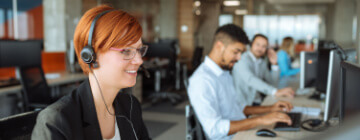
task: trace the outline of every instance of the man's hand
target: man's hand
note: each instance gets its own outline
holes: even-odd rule
[[[293,105],[289,102],[283,101],[279,101],[277,102],[271,106],[271,112],[290,112],[293,107]]]
[[[286,124],[291,125],[292,123],[290,118],[287,114],[279,112],[274,112],[270,113],[266,115],[259,117],[260,123],[260,124],[265,125],[269,125],[279,122],[288,123]]]
[[[293,98],[295,94],[294,90],[292,88],[288,87],[286,88],[285,88],[277,90],[277,93],[276,91],[275,96],[280,97],[284,97]]]
[[[268,49],[267,54],[268,57],[271,64],[273,65],[277,65],[277,55],[275,51],[273,50],[275,49]]]

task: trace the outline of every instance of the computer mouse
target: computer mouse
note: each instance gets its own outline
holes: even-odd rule
[[[276,133],[268,129],[261,129],[257,131],[256,134],[257,136],[268,137],[276,137],[277,136]]]
[[[310,121],[309,125],[312,127],[316,127],[320,125],[321,123],[322,125],[322,120],[318,119],[310,119],[312,120],[308,120]]]

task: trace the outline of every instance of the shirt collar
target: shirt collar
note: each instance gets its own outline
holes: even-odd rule
[[[258,63],[261,62],[262,59],[260,58],[256,58],[253,53],[249,50],[249,54],[251,58],[253,61]]]
[[[215,74],[217,76],[219,76],[224,73],[224,70],[210,58],[207,56],[205,56],[204,64],[208,66]]]

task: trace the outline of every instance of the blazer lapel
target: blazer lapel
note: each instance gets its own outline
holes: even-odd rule
[[[131,105],[130,104],[130,97],[129,95],[125,93],[119,92],[113,104],[114,106],[115,111],[116,115],[117,125],[119,128],[121,139],[131,140],[135,139],[134,133],[131,124],[126,120],[129,119],[129,121],[133,121],[129,118],[130,111],[129,113]],[[128,100],[128,101],[124,102],[124,100]],[[130,107],[128,108],[123,108],[125,107]],[[129,104],[130,105],[125,105],[125,104]]]
[[[81,86],[79,86],[78,95],[79,97],[80,95],[81,114],[82,116],[83,131],[84,139],[88,140],[89,139],[95,139],[99,140],[102,139],[101,131],[100,128],[97,117],[96,111],[92,94],[89,81],[87,78]]]

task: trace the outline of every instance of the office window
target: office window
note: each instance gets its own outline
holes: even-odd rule
[[[244,29],[251,40],[255,34],[260,33],[266,35],[269,39],[269,44],[274,46],[277,42],[280,45],[283,38],[287,36],[291,36],[296,40],[303,40],[309,42],[314,39],[318,39],[319,29],[319,24],[320,20],[319,16],[315,15],[304,15],[290,16],[286,15],[286,16],[273,15],[267,16],[269,15],[245,15],[244,18]]]
[[[219,26],[220,26],[233,23],[233,16],[231,15],[223,14],[225,15],[220,15],[219,18]]]
[[[20,40],[39,39],[43,39],[43,13],[42,0],[2,0],[0,3],[0,39],[13,39]],[[15,17],[14,13],[17,13]],[[13,5],[16,4],[16,6]]]

